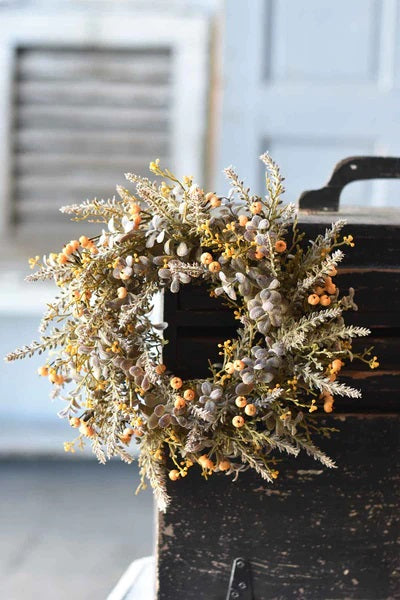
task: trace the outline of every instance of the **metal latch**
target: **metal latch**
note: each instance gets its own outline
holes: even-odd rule
[[[254,600],[251,576],[251,570],[250,563],[241,557],[233,559],[228,590],[226,600]]]

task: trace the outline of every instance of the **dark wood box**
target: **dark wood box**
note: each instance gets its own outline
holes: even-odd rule
[[[399,495],[397,460],[399,440],[400,260],[400,215],[390,211],[385,213],[369,211],[368,215],[357,213],[344,215],[348,221],[345,233],[354,235],[356,246],[348,251],[338,275],[338,285],[343,289],[354,286],[360,311],[347,315],[349,322],[370,327],[373,333],[367,343],[374,345],[381,365],[378,370],[358,369],[346,374],[363,392],[362,399],[337,399],[335,414],[326,418],[327,422],[341,431],[328,440],[321,440],[321,445],[337,462],[339,470],[325,470],[306,456],[280,464],[281,477],[272,487],[252,472],[246,472],[234,484],[229,477],[215,475],[207,481],[193,471],[188,477],[168,487],[173,502],[167,513],[159,518],[158,549],[158,600],[226,600],[233,559],[241,557],[250,564],[253,590],[234,588],[230,597],[257,600],[296,598],[312,600],[356,598],[361,599],[385,599],[400,598],[398,535],[399,531],[398,501]],[[167,294],[165,301],[165,318],[169,323],[165,357],[169,368],[183,377],[207,376],[207,358],[217,360],[217,344],[235,334],[237,323],[219,301],[210,298],[201,286],[185,286],[178,295]],[[343,184],[358,178],[391,177],[400,175],[400,160],[351,158],[339,165],[327,187],[302,198],[301,202],[309,211],[301,216],[302,227],[311,239],[339,216],[326,211],[314,212],[318,208],[336,208],[329,184],[338,198]]]

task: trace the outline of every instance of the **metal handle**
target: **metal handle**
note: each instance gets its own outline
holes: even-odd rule
[[[325,187],[317,190],[311,190],[303,192],[299,199],[299,210],[325,211],[338,211],[340,195],[345,185],[351,182],[356,181],[370,179],[393,179],[400,178],[400,158],[396,157],[387,157],[355,156],[344,159],[339,162],[334,169],[331,177]]]

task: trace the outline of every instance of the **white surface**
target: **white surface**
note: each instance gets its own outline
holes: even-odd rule
[[[253,0],[250,8],[247,2],[225,2],[224,66],[221,140],[217,173],[232,163],[255,192],[263,193],[263,169],[256,157],[266,149],[279,164],[286,179],[287,201],[295,202],[302,191],[321,187],[327,180],[336,162],[348,156],[359,154],[400,155],[400,0],[337,0],[333,3],[308,0],[302,2]],[[386,181],[354,183],[344,189],[343,204],[400,206],[400,181]],[[217,183],[217,192],[226,192],[226,184],[222,174]]]
[[[155,588],[155,558],[151,556],[142,558],[132,562],[106,600],[154,600]]]

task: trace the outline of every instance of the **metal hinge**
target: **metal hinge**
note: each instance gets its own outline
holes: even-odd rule
[[[233,560],[228,590],[226,600],[254,600],[251,576],[251,570],[250,563],[243,558],[239,557]]]

